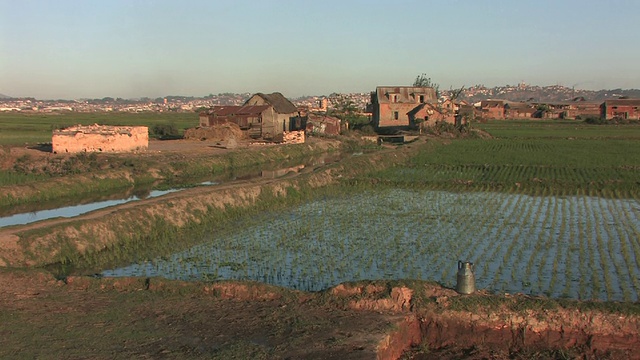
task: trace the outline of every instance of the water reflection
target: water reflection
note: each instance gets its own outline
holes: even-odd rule
[[[290,173],[298,173],[303,169],[305,168],[305,165],[297,165],[299,166],[289,167],[273,170],[263,170],[260,175],[264,178],[278,178],[286,175]]]
[[[491,291],[610,301],[637,301],[640,297],[640,245],[637,241],[640,218],[637,199],[607,199],[584,196],[550,197],[495,193],[457,193],[396,189],[377,189],[345,197],[321,199],[279,212],[267,212],[238,220],[238,224],[225,231],[204,233],[201,243],[187,249],[103,272],[102,276],[156,276],[184,280],[251,280],[309,291],[319,291],[346,281],[386,279],[419,279],[436,281],[453,288],[459,259],[475,262],[477,287]]]
[[[125,199],[109,200],[96,202],[85,204],[64,207],[48,210],[17,214],[10,216],[0,218],[0,227],[15,225],[22,225],[38,221],[59,217],[64,217],[69,218],[107,207],[118,205],[147,198],[151,198],[158,197],[163,195],[182,190],[180,189],[161,190],[155,190],[148,193],[147,196],[141,196],[135,195]]]

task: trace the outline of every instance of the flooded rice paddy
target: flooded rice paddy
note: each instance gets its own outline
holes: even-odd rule
[[[475,262],[477,287],[491,291],[586,299],[637,301],[640,293],[640,204],[637,200],[596,198],[587,196],[545,197],[495,193],[458,193],[393,189],[361,193],[347,198],[319,200],[284,212],[261,215],[242,222],[232,231],[210,235],[199,245],[173,255],[102,272],[104,276],[156,276],[187,280],[245,279],[310,291],[322,290],[342,282],[369,279],[414,279],[433,280],[454,287],[458,260]]]

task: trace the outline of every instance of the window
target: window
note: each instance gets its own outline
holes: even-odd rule
[[[399,115],[398,111],[394,111],[393,113],[394,117],[394,120],[398,120],[399,119]]]
[[[419,97],[419,101],[420,103],[424,103],[424,95],[420,95]]]

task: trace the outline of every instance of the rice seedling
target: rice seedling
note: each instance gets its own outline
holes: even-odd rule
[[[452,286],[456,261],[462,256],[480,264],[477,271],[478,285],[491,290],[512,292],[525,291],[535,294],[551,293],[555,296],[610,299],[632,299],[638,291],[616,289],[615,277],[629,278],[628,273],[618,270],[630,263],[623,257],[605,256],[610,249],[604,239],[624,236],[622,230],[608,233],[599,227],[600,217],[593,214],[606,209],[625,219],[625,224],[639,226],[629,207],[625,210],[622,202],[602,199],[604,205],[600,209],[587,197],[573,197],[558,199],[489,193],[454,193],[424,190],[383,189],[375,192],[356,193],[344,198],[328,198],[301,204],[290,210],[283,209],[271,214],[255,214],[249,222],[244,218],[242,227],[229,226],[230,231],[215,231],[215,236],[205,235],[200,245],[164,258],[153,258],[154,266],[136,265],[104,272],[107,277],[121,273],[180,278],[250,279],[308,290],[320,290],[340,282],[367,279],[421,278],[439,281]],[[570,228],[569,213],[583,220],[574,233]],[[574,246],[576,262],[571,264],[567,246]],[[367,214],[377,214],[375,223],[364,221]],[[632,272],[639,272],[634,255]],[[572,281],[578,281],[574,292],[569,291]]]

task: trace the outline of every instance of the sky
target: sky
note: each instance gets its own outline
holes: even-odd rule
[[[640,88],[640,32],[637,28],[640,1],[636,0],[356,0],[172,0],[0,0],[0,94],[41,99],[69,99],[113,97],[131,98],[175,95],[198,96],[222,93],[282,92],[285,96],[326,95],[335,92],[368,92],[380,85],[411,85],[417,76],[424,73],[444,89],[483,84],[488,87],[524,83],[543,86],[556,84],[584,89]]]

